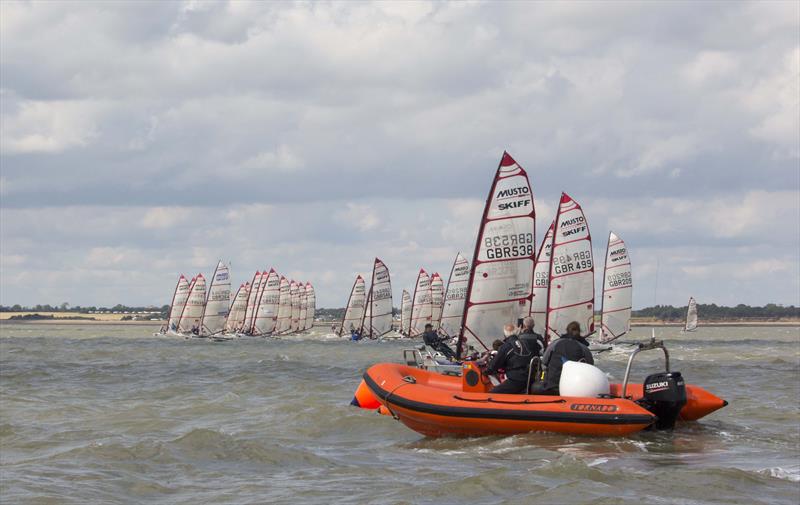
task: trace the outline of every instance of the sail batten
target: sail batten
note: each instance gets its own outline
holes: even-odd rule
[[[496,172],[484,209],[478,233],[470,271],[462,327],[460,331],[457,354],[462,357],[470,353],[470,348],[479,351],[488,350],[493,340],[501,336],[504,323],[515,323],[518,318],[529,314],[531,304],[535,250],[535,207],[532,189],[526,171],[505,151]]]

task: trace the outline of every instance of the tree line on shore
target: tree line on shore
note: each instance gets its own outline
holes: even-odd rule
[[[711,321],[720,320],[739,320],[746,319],[766,321],[788,319],[800,319],[800,308],[791,305],[769,304],[762,306],[752,306],[741,304],[732,307],[722,306],[714,304],[698,304],[698,312],[702,320]],[[11,306],[0,305],[0,312],[57,312],[90,313],[158,313],[162,318],[166,318],[170,307],[166,304],[160,307],[150,306],[129,306],[118,304],[112,307],[80,306],[73,306],[67,303],[55,306],[47,304],[31,306],[22,306],[18,304]],[[681,321],[685,318],[687,306],[657,305],[633,311],[632,316],[638,318],[645,318],[663,321]],[[344,315],[344,308],[321,308],[316,310],[316,318],[322,320],[339,321]],[[394,314],[399,314],[399,309],[393,308]]]

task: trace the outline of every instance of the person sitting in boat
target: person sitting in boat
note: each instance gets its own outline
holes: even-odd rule
[[[528,348],[535,352],[536,355],[541,356],[541,353],[545,350],[544,338],[539,334],[534,331],[534,319],[529,316],[522,320],[522,326],[518,338],[525,341]]]
[[[568,361],[579,361],[594,365],[594,361],[590,350],[588,341],[580,335],[580,323],[573,321],[567,325],[566,333],[549,345],[546,350],[542,359],[543,373],[543,381],[536,384],[533,391],[536,394],[559,395],[559,385],[563,364]]]
[[[502,346],[504,341],[497,339],[496,338],[493,342],[491,351],[487,351],[479,358],[474,362],[481,367],[485,367],[497,354],[497,353]]]
[[[360,331],[351,326],[351,340],[354,341],[359,341],[362,337]]]
[[[444,339],[433,330],[433,325],[429,323],[425,325],[425,330],[422,336],[425,344],[430,347],[439,352],[449,360],[455,360],[456,356],[454,351],[446,344]]]
[[[517,330],[514,324],[506,324],[503,329],[507,338],[483,373],[491,375],[497,374],[501,370],[505,370],[506,380],[493,388],[490,392],[495,393],[505,393],[512,394],[523,393],[527,390],[528,384],[529,365],[532,359],[538,355],[539,349],[538,343],[533,349],[528,345],[535,344],[535,340],[527,339],[521,340],[517,335]]]

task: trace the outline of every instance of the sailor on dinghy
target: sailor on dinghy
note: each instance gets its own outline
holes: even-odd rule
[[[437,332],[433,330],[433,326],[430,322],[424,325],[425,331],[423,334],[423,340],[426,345],[445,356],[449,360],[454,361],[456,357],[455,353],[445,342],[446,339],[440,336]]]

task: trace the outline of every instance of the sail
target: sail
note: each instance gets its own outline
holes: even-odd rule
[[[469,276],[470,266],[468,260],[458,253],[453,264],[446,289],[442,311],[440,328],[439,329],[441,333],[451,337],[459,335],[461,328]]]
[[[185,306],[189,293],[189,282],[182,273],[180,276],[174,292],[171,304],[168,321],[168,329],[173,330],[177,330],[179,320]]]
[[[579,204],[563,192],[556,215],[551,254],[546,323],[547,328],[545,338],[547,342],[558,337],[566,332],[567,325],[574,321],[579,323],[582,337],[594,333],[594,267],[592,253],[591,237],[585,216]]]
[[[623,240],[610,231],[608,242],[604,269],[603,292],[601,306],[602,320],[599,340],[603,343],[610,342],[622,336],[630,330],[632,302],[632,284],[631,265],[626,246]]]
[[[196,329],[199,334],[201,320],[206,300],[206,281],[201,273],[195,279],[190,288],[189,295],[178,325],[178,331],[181,333],[191,333]]]
[[[534,271],[534,282],[530,316],[534,319],[534,332],[543,336],[545,332],[550,263],[552,245],[553,229],[555,224],[555,220],[551,224],[540,246],[536,259]]]
[[[298,290],[300,294],[300,308],[298,326],[298,331],[304,331],[306,328],[307,306],[307,297],[305,285],[304,283],[298,283]]]
[[[298,284],[295,280],[290,281],[290,292],[291,314],[290,331],[293,333],[298,331],[299,318],[300,312],[300,296]]]
[[[364,335],[373,338],[377,338],[391,331],[392,329],[392,293],[390,277],[388,268],[379,258],[375,258],[372,277],[372,283],[370,289],[369,298],[366,305],[365,312]]]
[[[243,283],[239,288],[233,300],[225,325],[224,331],[227,333],[236,333],[240,331],[243,324],[246,310],[248,295],[249,297],[250,283]]]
[[[273,268],[269,270],[266,280],[262,282],[262,291],[255,314],[252,334],[258,336],[271,334],[275,329],[277,321],[280,298],[280,278]]]
[[[684,331],[693,331],[697,328],[698,320],[697,305],[695,299],[691,296],[688,303],[686,321]]]
[[[353,285],[348,301],[343,319],[338,332],[339,336],[343,336],[346,332],[350,333],[351,329],[356,329],[361,322],[363,317],[365,301],[365,283],[362,277],[358,275]]]
[[[251,331],[254,317],[257,306],[258,299],[261,294],[262,277],[265,279],[267,273],[257,271],[254,275],[253,279],[251,283],[250,292],[248,296],[247,306],[243,326],[241,332],[249,334]]]
[[[365,303],[362,318],[358,328],[360,334],[365,336],[369,336],[369,327],[371,318],[372,298],[372,288],[368,291]]]
[[[411,319],[409,329],[409,336],[418,336],[424,333],[424,329],[425,325],[431,323],[432,314],[431,295],[431,281],[429,276],[424,269],[420,269],[412,300]]]
[[[407,336],[409,335],[410,324],[411,318],[411,308],[412,302],[411,297],[407,290],[402,290],[401,309],[400,333]]]
[[[469,346],[479,351],[488,350],[493,340],[502,337],[503,326],[529,314],[532,294],[532,281],[535,250],[535,209],[533,195],[526,171],[508,154],[504,152],[489,193],[481,221],[472,262],[468,286],[463,327],[461,331],[457,351],[460,357],[469,353]]]
[[[289,281],[281,275],[279,287],[279,303],[276,333],[285,333],[290,329],[291,323],[291,294]]]
[[[315,317],[316,301],[315,295],[315,291],[311,283],[306,283],[307,302],[306,323],[305,328],[310,331],[313,327]]]
[[[229,267],[219,260],[213,276],[208,290],[208,294],[202,318],[201,333],[206,336],[220,333],[223,331],[230,307],[231,283],[229,272]]]
[[[438,331],[441,321],[443,307],[444,287],[443,281],[438,272],[434,272],[431,278],[431,309],[432,313],[431,317],[431,321],[434,331]]]

